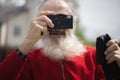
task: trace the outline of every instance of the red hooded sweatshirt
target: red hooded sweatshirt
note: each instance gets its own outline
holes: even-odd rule
[[[17,75],[17,80],[106,80],[105,77],[103,70],[101,65],[97,65],[96,62],[96,52],[95,48],[90,47],[86,47],[86,51],[87,50],[85,53],[81,54],[80,55],[67,60],[63,60],[57,61],[52,60],[45,56],[43,54],[41,50],[42,49],[37,49],[31,52],[27,58],[18,76]]]

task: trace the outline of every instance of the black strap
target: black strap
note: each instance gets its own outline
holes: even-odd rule
[[[97,64],[101,64],[103,68],[105,76],[106,76],[106,80],[120,80],[120,69],[117,63],[115,62],[117,61],[112,62],[111,64],[107,64],[107,60],[106,62],[104,52],[107,48],[106,44],[110,39],[111,41],[111,37],[107,34],[103,35],[102,35],[98,37],[97,36],[96,45],[96,52],[97,52],[96,56]]]
[[[17,54],[20,59],[25,60],[27,56],[28,55],[24,55],[18,48],[17,50]]]

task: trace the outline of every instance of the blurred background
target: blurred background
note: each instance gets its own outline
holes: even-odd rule
[[[90,40],[93,41],[95,41],[96,37],[100,35],[101,34],[103,34],[108,33],[112,38],[116,38],[120,40],[120,0],[79,0],[79,10],[80,22],[85,31],[84,32],[85,37]]]
[[[108,33],[112,38],[116,38],[120,40],[120,18],[120,0],[68,0],[66,1],[71,1],[79,17],[78,20],[77,25],[76,34],[80,40],[86,44],[90,45],[95,46],[96,38],[101,35],[104,34]],[[0,61],[2,61],[11,51],[19,46],[22,42],[26,35],[28,30],[29,30],[29,26],[32,19],[35,15],[36,10],[36,6],[40,0],[0,0]]]

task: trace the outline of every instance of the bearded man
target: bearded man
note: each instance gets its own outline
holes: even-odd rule
[[[95,48],[87,46],[85,46],[78,40],[74,34],[74,29],[54,29],[55,26],[54,25],[52,21],[48,16],[49,15],[63,14],[66,15],[73,15],[72,9],[71,8],[65,0],[44,0],[44,2],[39,7],[38,15],[37,15],[35,19],[32,20],[31,26],[29,31],[24,41],[19,47],[16,51],[12,52],[15,54],[17,53],[17,54],[21,59],[25,59],[26,55],[29,54],[26,59],[22,68],[17,77],[17,80],[105,80],[104,72],[103,71],[102,66],[97,64],[96,61],[96,52]],[[106,45],[108,46],[107,50],[105,52],[108,63],[110,63],[114,61],[117,61],[119,66],[120,62],[120,58],[119,53],[120,55],[120,49],[117,43],[119,43],[115,40],[110,40]],[[37,45],[37,49],[30,51],[33,47],[36,43]],[[51,28],[53,28],[52,31],[50,31],[48,30],[48,26]],[[109,55],[109,53],[114,53],[113,55]],[[75,28],[75,27],[76,26],[72,27]],[[19,66],[21,65],[17,66],[20,68]],[[17,68],[16,66],[15,70]],[[16,73],[18,72],[16,71],[15,71]]]

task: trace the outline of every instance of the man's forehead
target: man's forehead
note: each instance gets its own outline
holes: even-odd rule
[[[54,11],[54,12],[59,11],[62,10],[60,11],[67,10],[65,11],[69,10],[70,10],[70,9],[66,2],[60,1],[55,1],[51,0],[53,1],[49,1],[45,3],[44,4],[42,8],[42,11]]]

